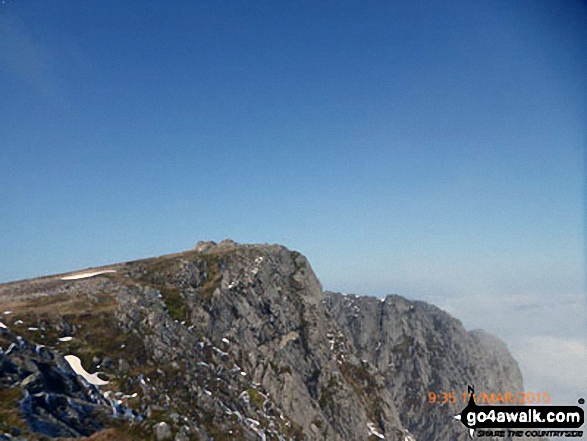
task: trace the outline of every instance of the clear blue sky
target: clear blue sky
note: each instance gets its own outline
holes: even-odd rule
[[[587,142],[587,5],[578,1],[523,0],[401,1],[59,1],[5,0],[0,6],[0,282],[184,250],[199,240],[231,238],[241,242],[281,243],[307,254],[326,288],[370,294],[396,293],[429,300],[446,308],[471,326],[479,324],[503,336],[523,335],[514,325],[489,321],[492,313],[535,305],[550,313],[547,301],[560,297],[576,312],[583,292],[583,240],[585,147]],[[545,324],[548,335],[571,335],[573,330]]]

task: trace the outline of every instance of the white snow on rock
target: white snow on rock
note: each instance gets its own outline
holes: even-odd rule
[[[243,391],[239,396],[239,399],[243,400],[246,404],[249,404],[250,400],[250,397],[248,392],[247,391]]]
[[[3,314],[6,315],[12,314],[12,311],[4,311]]]
[[[404,429],[403,434],[403,440],[401,441],[416,441],[416,439],[408,430]]]
[[[80,359],[74,355],[68,355],[64,357],[76,374],[81,376],[89,383],[96,386],[100,386],[108,384],[110,382],[100,379],[98,376],[99,373],[90,374],[82,367]]]
[[[16,346],[16,344],[15,343],[11,343],[7,349],[5,353],[5,355],[9,355],[11,352]]]
[[[229,355],[225,352],[216,347],[213,347],[213,350],[219,354],[221,356],[227,356]]]
[[[0,328],[8,329],[6,325],[4,323],[0,322]]]
[[[368,423],[369,435],[373,435],[381,439],[385,439],[385,436],[379,432],[378,431],[374,423]]]
[[[71,275],[63,277],[59,280],[75,280],[88,278],[107,273],[114,273],[117,271],[115,270],[100,270],[102,271],[86,272],[78,273]]]
[[[61,342],[65,342],[70,341],[74,338],[70,336],[65,336],[67,337],[62,337],[58,339]]]

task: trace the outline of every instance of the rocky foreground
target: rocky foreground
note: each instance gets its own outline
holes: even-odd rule
[[[383,299],[324,292],[305,257],[278,245],[238,245],[231,241],[199,243],[193,251],[114,265],[82,272],[0,285],[0,439],[28,440],[79,438],[94,440],[439,440],[468,440],[464,426],[452,417],[465,407],[462,394],[470,384],[480,391],[523,391],[522,377],[516,363],[503,343],[484,332],[467,332],[459,321],[432,305],[391,295]],[[66,355],[80,358],[83,371],[74,370]],[[456,392],[454,404],[449,396],[441,393]]]

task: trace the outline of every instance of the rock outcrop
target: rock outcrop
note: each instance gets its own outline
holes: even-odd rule
[[[176,440],[465,440],[468,436],[462,425],[451,417],[465,406],[462,394],[470,384],[480,390],[497,392],[523,389],[520,371],[502,342],[481,332],[467,332],[460,322],[434,306],[390,295],[384,299],[325,293],[305,257],[278,245],[242,245],[225,241],[199,243],[193,251],[114,265],[80,274],[62,275],[0,285],[0,369],[0,432],[8,439],[39,439],[43,436],[97,439]],[[63,357],[75,354],[88,372],[100,371],[109,384],[95,387],[76,375]],[[442,403],[442,393],[455,392],[453,402]]]

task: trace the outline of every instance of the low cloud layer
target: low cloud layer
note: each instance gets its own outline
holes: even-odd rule
[[[587,341],[585,337],[585,306],[583,296],[579,293],[551,296],[535,294],[491,296],[457,297],[446,299],[444,303],[435,302],[441,307],[462,321],[467,329],[482,328],[504,340],[521,368],[524,377],[525,391],[530,392],[549,392],[553,404],[567,405],[576,404],[579,398],[587,398],[587,377],[584,370],[587,365]]]
[[[534,336],[517,339],[510,344],[510,349],[517,360],[524,374],[525,387],[526,391],[543,392],[549,392],[553,404],[567,405],[576,404],[579,398],[587,398],[587,377],[584,372],[587,365],[587,343],[583,340],[572,338],[561,338],[549,336]]]

